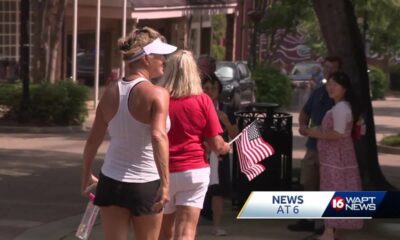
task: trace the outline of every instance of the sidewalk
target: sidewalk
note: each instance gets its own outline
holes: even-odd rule
[[[314,234],[306,232],[292,232],[287,230],[287,225],[296,222],[293,220],[236,220],[236,214],[232,211],[226,208],[224,214],[222,222],[229,235],[225,237],[217,237],[211,234],[212,230],[211,222],[201,219],[198,229],[197,240],[215,240],[220,239],[245,240],[271,239],[272,240],[296,240],[305,239]],[[76,240],[75,232],[82,215],[78,215],[55,222],[39,228],[29,230],[14,240],[51,240]],[[400,238],[400,219],[395,220],[370,220],[366,221],[363,230],[348,233],[348,239],[357,240],[392,240]],[[101,226],[98,220],[94,228],[90,240],[103,240]]]
[[[19,223],[28,225],[27,230],[17,235],[9,233],[17,238],[4,238],[4,239],[27,240],[70,240],[75,239],[74,234],[82,216],[78,213],[83,211],[85,202],[80,198],[78,191],[80,176],[81,153],[86,133],[72,135],[55,135],[21,134],[8,135],[0,134],[0,158],[5,160],[6,167],[0,164],[0,184],[4,176],[11,175],[16,179],[20,176],[32,174],[42,178],[33,178],[32,182],[39,181],[28,194],[24,191],[15,195],[18,200],[10,199],[0,199],[0,204],[6,204],[11,209],[28,203],[22,200],[25,196],[29,197],[29,209],[38,208],[36,214],[39,216],[30,216],[23,213],[18,217],[0,213],[0,233],[4,226],[15,224],[13,219],[21,219]],[[304,232],[291,232],[287,230],[286,226],[295,220],[236,220],[237,212],[232,210],[227,200],[222,221],[229,235],[223,239],[241,240],[252,239],[306,239],[312,233]],[[375,120],[378,142],[384,135],[400,132],[400,98],[393,97],[383,101],[374,102]],[[362,231],[349,232],[348,239],[376,239],[400,239],[400,219],[380,219],[364,221],[366,225]],[[400,155],[379,153],[379,160],[385,175],[392,184],[400,188]],[[299,168],[301,159],[304,154],[304,147],[305,139],[297,134],[297,114],[292,112],[293,116],[294,137],[293,146],[293,168]],[[211,235],[211,222],[201,219],[198,230],[198,239],[218,239],[222,238]],[[103,239],[100,225],[97,221],[90,239],[99,240]],[[57,211],[62,208],[69,213],[59,214],[44,210],[47,205],[49,209],[53,207]],[[100,155],[98,159],[102,158],[107,146],[104,143],[99,151]],[[85,126],[89,127],[93,119],[93,111],[91,113]],[[58,206],[52,206],[48,204],[61,199]],[[26,183],[17,183],[13,188],[20,188]],[[16,167],[12,171],[7,168],[10,164]],[[36,158],[43,162],[29,161]],[[47,175],[47,169],[51,169],[51,175]],[[64,189],[54,189],[53,185]],[[15,190],[10,187],[5,192]],[[96,168],[102,163],[98,160]],[[35,172],[32,167],[39,170]],[[33,159],[32,154],[37,154]],[[54,195],[54,200],[49,199]],[[21,181],[27,181],[21,177]],[[23,168],[24,164],[29,166]],[[12,155],[19,157],[10,157]]]

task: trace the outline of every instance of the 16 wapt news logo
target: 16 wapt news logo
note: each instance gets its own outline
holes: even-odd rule
[[[336,218],[334,217],[357,218],[371,218],[378,209],[378,205],[381,201],[381,197],[374,194],[370,194],[366,192],[336,192],[332,198],[329,205],[323,215],[323,217],[329,217]]]
[[[337,212],[345,210],[346,211],[375,211],[377,207],[376,206],[376,197],[349,197],[343,198],[339,196],[336,197],[331,200],[331,204],[332,208],[336,210]]]

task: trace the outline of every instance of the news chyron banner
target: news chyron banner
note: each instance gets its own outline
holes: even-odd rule
[[[321,191],[319,192],[252,192],[237,217],[239,219],[305,219],[309,218],[314,219],[328,219],[332,218],[341,219],[361,219],[384,218],[400,218],[400,192],[372,191],[344,192],[337,192]]]

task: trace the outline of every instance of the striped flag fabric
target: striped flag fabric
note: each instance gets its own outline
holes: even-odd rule
[[[265,168],[260,162],[266,158],[274,154],[274,150],[272,146],[262,138],[257,127],[256,121],[254,121],[244,129],[239,137],[236,141],[236,144],[241,172],[245,174],[249,181],[250,181],[263,172]]]

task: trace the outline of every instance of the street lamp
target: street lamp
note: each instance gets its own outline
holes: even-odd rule
[[[30,0],[21,0],[20,3],[20,55],[19,59],[20,71],[20,77],[22,81],[23,89],[21,107],[21,114],[19,117],[19,121],[25,122],[29,120],[29,101],[30,97],[29,92],[29,80],[30,82],[29,73],[29,65],[30,55],[29,40],[30,34],[29,29],[30,23],[29,25]]]
[[[248,12],[248,16],[249,18],[253,23],[253,31],[252,36],[250,49],[249,64],[250,69],[254,70],[256,63],[256,47],[258,31],[259,24],[264,15],[264,10],[254,9]]]

